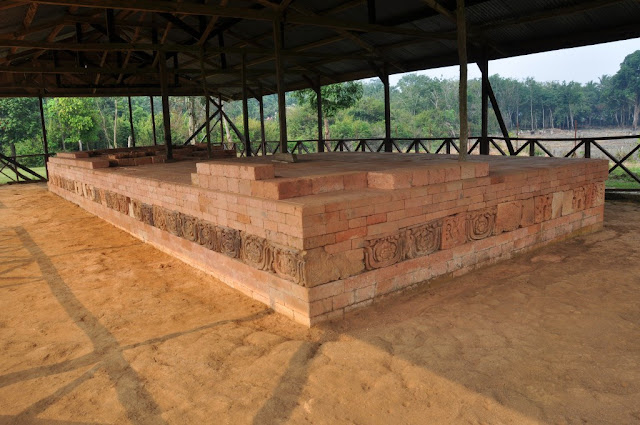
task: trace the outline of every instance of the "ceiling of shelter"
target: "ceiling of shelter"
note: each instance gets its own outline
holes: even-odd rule
[[[159,95],[163,55],[168,92],[172,95],[220,95],[228,99],[239,99],[242,92],[242,68],[250,97],[274,93],[277,89],[274,31],[280,28],[286,90],[292,90],[375,76],[385,71],[392,74],[457,64],[455,0],[178,0],[172,1],[138,0],[60,0],[38,1],[0,0],[0,96],[84,96]],[[492,59],[631,38],[640,36],[640,2],[636,0],[467,0],[466,5],[470,62],[478,60],[483,51]]]

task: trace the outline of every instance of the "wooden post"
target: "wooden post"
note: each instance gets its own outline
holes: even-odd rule
[[[260,90],[259,105],[260,122],[261,138],[261,145],[262,155],[264,156],[267,154],[266,149],[266,135],[265,131],[264,112],[263,93],[261,85],[259,89]]]
[[[224,146],[224,122],[223,107],[223,103],[221,94],[219,94],[218,99],[219,97],[219,102],[218,106],[220,113],[220,127],[221,145]]]
[[[152,125],[153,139],[153,143],[155,147],[157,144],[156,130],[155,117],[154,104],[153,100],[153,96],[149,96],[150,100],[151,114]]]
[[[584,158],[591,158],[591,146],[592,140],[590,139],[585,139],[584,142]]]
[[[376,1],[374,0],[367,0],[368,16],[368,23],[371,24],[375,24],[377,20],[376,13]]]
[[[488,85],[488,90],[489,98],[491,102],[497,120],[506,143],[510,155],[514,155],[515,153],[514,149],[509,136],[507,128],[502,115],[496,98],[490,83],[490,81]]]
[[[207,78],[204,65],[204,57],[205,53],[203,49],[200,53],[200,61],[202,77],[205,103],[205,118],[207,149],[207,156],[210,160],[212,156],[211,144],[210,129],[210,102],[209,95],[208,91]]]
[[[174,82],[174,86],[178,87],[179,83],[179,76],[177,71],[179,66],[177,53],[174,52],[173,59],[173,68]]]
[[[481,155],[489,155],[490,149],[488,135],[488,103],[489,99],[488,90],[489,83],[488,66],[488,61],[486,47],[483,47],[482,51],[481,66],[480,66],[482,77],[482,89],[481,100],[482,104],[481,109],[481,139],[479,145]]]
[[[136,141],[135,137],[134,128],[132,117],[132,107],[131,96],[128,96],[128,101],[129,117],[130,129],[132,141],[132,146],[135,147],[136,145]]]
[[[248,158],[252,155],[251,149],[249,129],[248,110],[248,106],[246,78],[246,54],[242,55],[241,73],[242,95],[243,124],[243,128],[245,141],[245,153]]]
[[[384,150],[386,152],[392,152],[391,133],[391,127],[390,104],[390,89],[388,69],[386,62],[383,71],[383,75],[380,77],[382,81],[384,88],[384,111],[385,129]]]
[[[321,89],[320,78],[318,75],[317,79],[316,84],[317,110],[317,117],[318,137],[317,152],[324,152],[325,148],[323,128],[323,122],[322,99],[322,94]]]
[[[535,140],[531,140],[530,142],[529,140],[529,156],[531,156],[531,157],[535,156],[535,145],[536,141]]]
[[[211,144],[211,139],[210,132],[211,128],[210,123],[210,104],[208,95],[206,96],[205,97],[205,103],[206,125],[206,131],[207,151],[207,155],[210,160],[212,155]]]
[[[457,20],[457,31],[458,55],[460,68],[459,91],[459,105],[460,127],[460,137],[459,160],[466,161],[468,140],[467,95],[467,71],[466,30],[465,9],[464,0],[457,0],[457,8],[456,12]]]
[[[159,51],[159,57],[160,77],[162,101],[163,116],[164,134],[167,159],[172,160],[173,159],[171,134],[170,111],[169,104],[168,87],[166,65],[166,56],[164,51]]]
[[[44,150],[45,166],[46,177],[48,180],[48,168],[47,164],[49,159],[49,155],[47,135],[45,120],[44,116],[43,101],[42,96],[39,96],[39,104],[41,124],[42,129],[43,143]]]
[[[278,109],[280,133],[280,153],[288,153],[287,125],[286,118],[286,102],[285,93],[284,70],[284,65],[281,53],[282,45],[282,36],[281,21],[278,16],[273,22],[274,52],[275,56],[278,99]]]

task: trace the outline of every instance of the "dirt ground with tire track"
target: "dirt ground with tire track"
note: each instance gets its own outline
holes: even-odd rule
[[[351,314],[343,322],[326,324],[309,330],[282,317],[206,275],[157,250],[50,193],[44,185],[0,186],[0,424],[530,424],[640,424],[640,203],[606,202],[604,230],[544,248],[455,279],[436,281]]]

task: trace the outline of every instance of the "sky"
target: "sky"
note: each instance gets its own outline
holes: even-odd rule
[[[583,84],[592,81],[598,81],[602,75],[614,75],[618,70],[620,64],[628,54],[640,49],[640,38],[628,40],[534,54],[489,61],[489,75],[498,74],[503,77],[508,77],[523,80],[531,76],[538,82],[554,81],[575,81]],[[454,79],[458,79],[459,75],[458,66],[454,66],[417,72],[432,77]],[[471,64],[468,69],[468,79],[480,78],[480,73],[476,64]],[[394,86],[403,74],[390,75],[390,83]]]

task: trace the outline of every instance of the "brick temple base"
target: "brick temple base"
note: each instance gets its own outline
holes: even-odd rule
[[[345,312],[371,304],[376,298],[440,276],[460,274],[568,236],[599,229],[603,223],[604,185],[609,164],[604,160],[502,157],[472,157],[462,164],[452,156],[420,154],[356,153],[326,153],[303,155],[298,163],[275,163],[268,158],[196,160],[133,166],[96,167],[94,158],[75,158],[69,154],[49,162],[50,190],[141,239],[209,273],[242,292],[305,325],[342,317]]]

